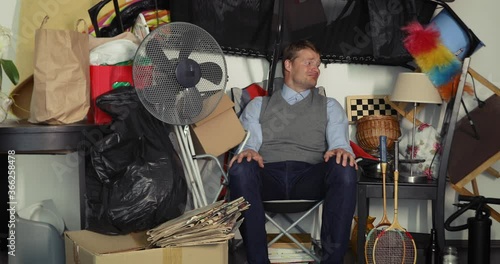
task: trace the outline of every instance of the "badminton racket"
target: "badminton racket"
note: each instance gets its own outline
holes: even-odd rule
[[[380,136],[379,140],[380,144],[380,155],[382,175],[383,204],[383,215],[381,221],[367,234],[365,242],[365,262],[368,264],[373,264],[373,247],[376,239],[378,235],[382,232],[385,227],[392,225],[387,216],[386,193],[386,182],[387,160],[387,136]]]
[[[395,141],[395,160],[394,183],[394,216],[393,223],[386,229],[381,232],[376,238],[373,249],[373,263],[386,264],[416,264],[416,245],[410,233],[400,225],[398,218],[398,180],[399,176],[398,165],[398,141]]]

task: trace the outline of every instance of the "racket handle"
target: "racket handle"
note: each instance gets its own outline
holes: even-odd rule
[[[382,163],[386,163],[387,161],[387,136],[382,135],[382,136],[379,137],[380,147],[380,158]]]
[[[394,167],[396,171],[398,170],[399,160],[399,141],[397,140],[394,141],[395,146],[394,163]]]
[[[400,171],[396,170],[394,172],[394,208],[396,216],[394,217],[397,217],[398,207],[398,184],[399,172]]]

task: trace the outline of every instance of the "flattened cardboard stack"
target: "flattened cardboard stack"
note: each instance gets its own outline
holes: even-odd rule
[[[201,208],[190,211],[179,217],[171,220],[147,232],[148,240],[152,247],[189,246],[203,245],[224,242],[234,237],[234,232],[242,224],[241,212],[248,209],[250,205],[242,196],[238,199],[227,203],[220,201]]]

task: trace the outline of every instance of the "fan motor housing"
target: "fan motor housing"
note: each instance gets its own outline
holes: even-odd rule
[[[179,62],[179,63],[176,68],[176,76],[177,80],[182,86],[187,87],[193,87],[200,81],[201,75],[201,71],[200,67],[198,63],[191,59],[184,59]]]

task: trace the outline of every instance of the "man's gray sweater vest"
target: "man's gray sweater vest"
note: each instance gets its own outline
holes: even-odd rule
[[[264,97],[260,117],[263,139],[262,145],[259,151],[266,163],[291,160],[307,162],[313,164],[319,163],[324,161],[323,156],[327,148],[326,136],[327,114],[327,98],[318,93],[318,89],[314,88],[308,96],[299,102],[293,105],[289,105],[283,98],[281,94],[281,90],[275,90],[271,97]]]

